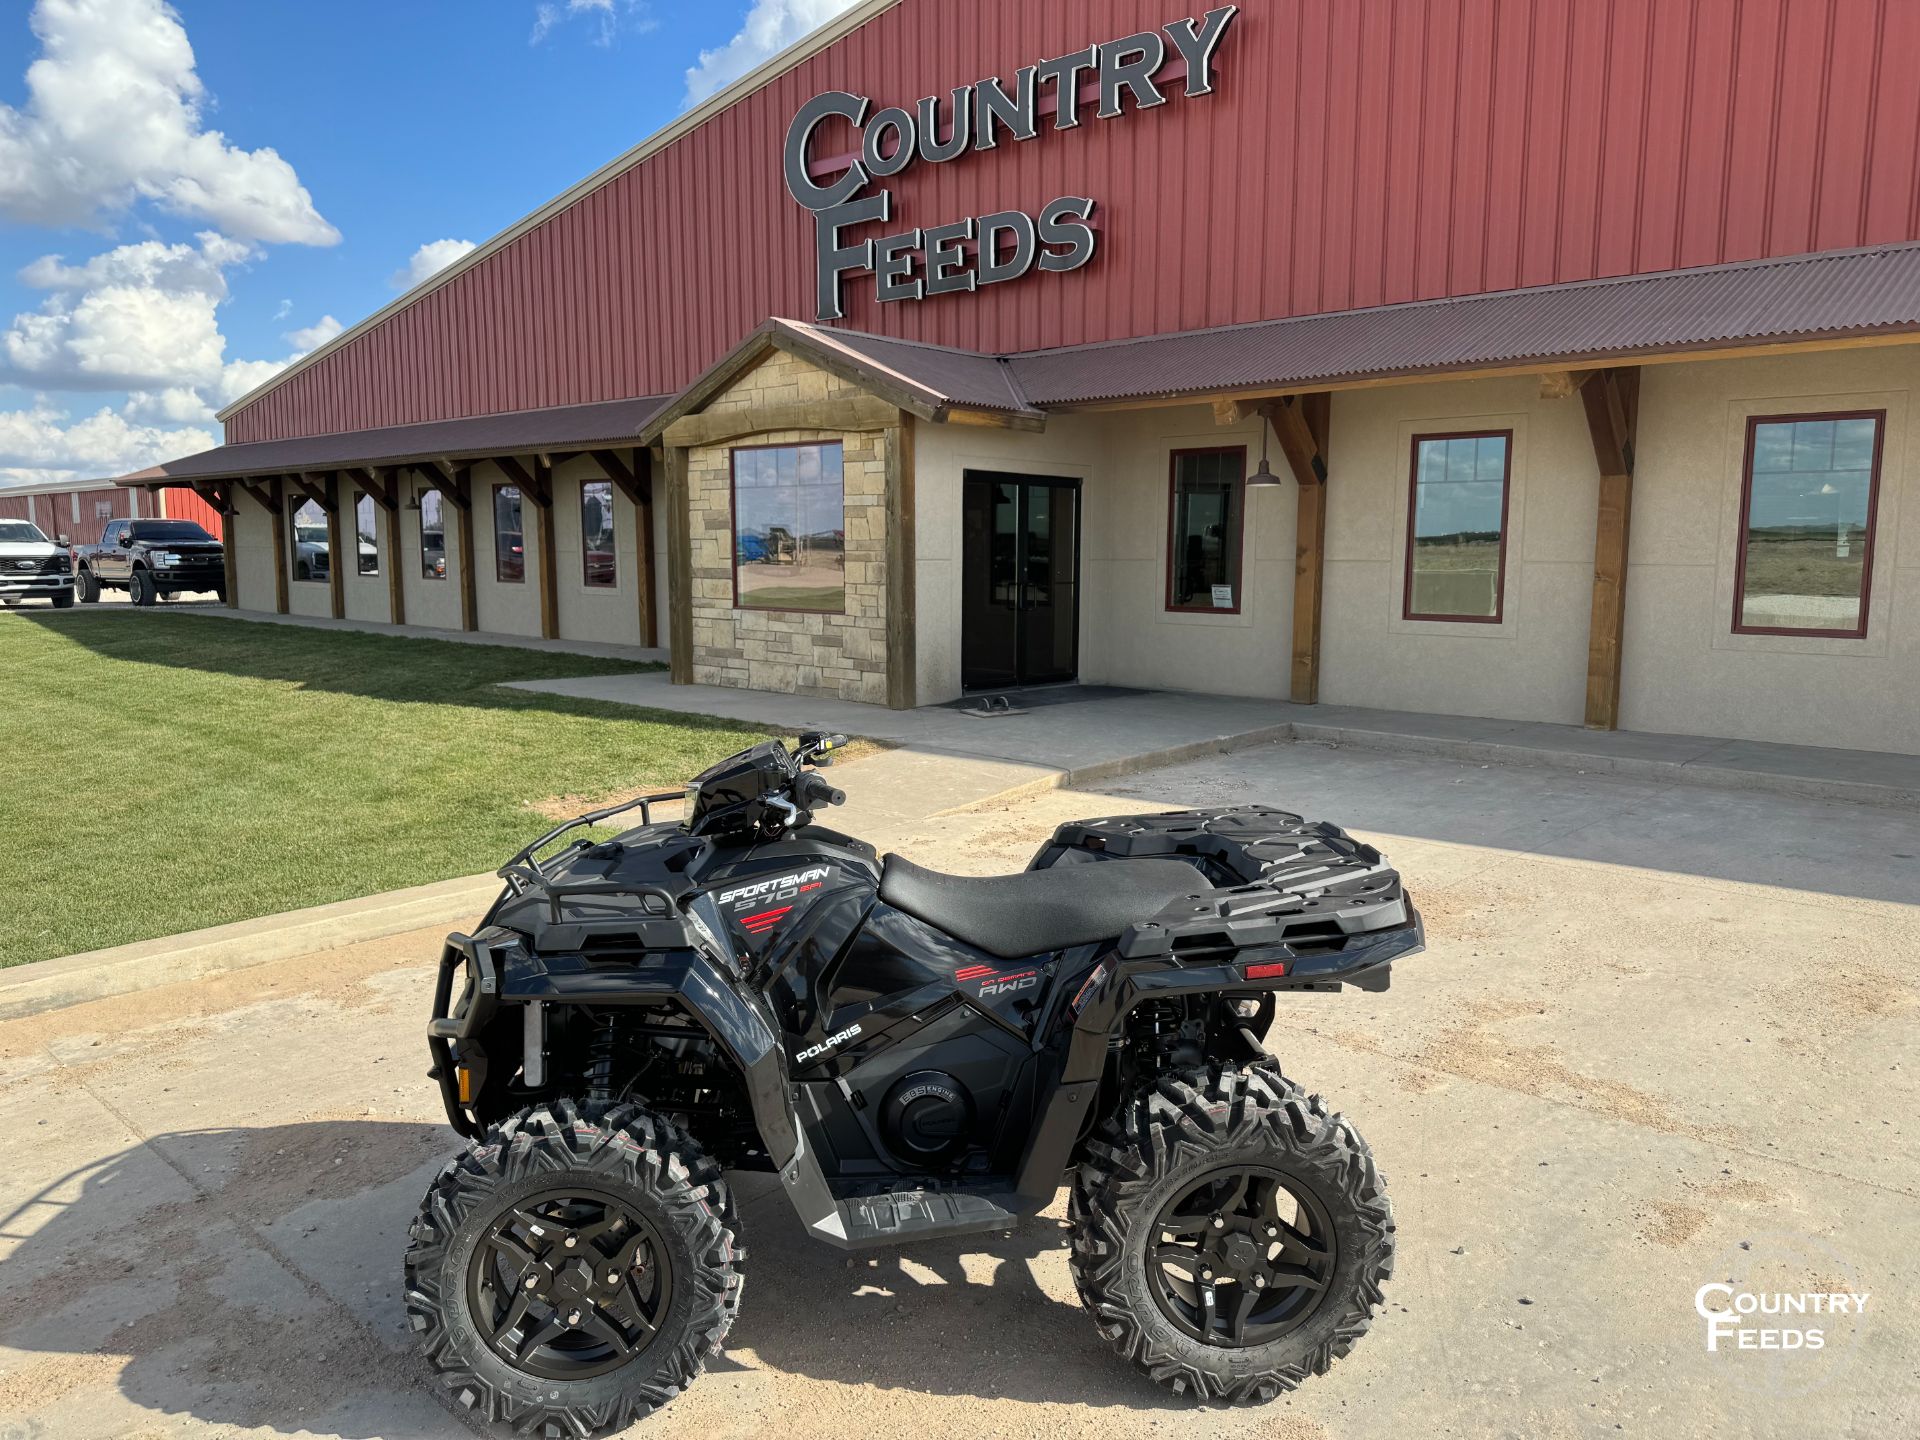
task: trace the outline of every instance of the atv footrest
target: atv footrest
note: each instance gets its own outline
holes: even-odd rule
[[[986,1196],[973,1193],[913,1190],[842,1199],[837,1206],[848,1246],[882,1245],[925,1237],[969,1234],[1006,1228],[1016,1223],[1018,1216]]]

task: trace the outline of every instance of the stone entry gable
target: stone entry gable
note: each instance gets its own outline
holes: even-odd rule
[[[693,679],[696,683],[887,704],[886,431],[788,429],[737,436],[726,443],[689,448],[687,466],[691,574]],[[734,446],[832,442],[843,444],[846,612],[834,614],[734,609],[732,454]],[[786,352],[775,350],[702,408],[709,415],[773,409],[792,417],[794,406],[862,397],[866,390]]]

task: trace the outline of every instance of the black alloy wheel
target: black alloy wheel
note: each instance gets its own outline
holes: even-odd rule
[[[1215,1172],[1186,1186],[1164,1207],[1155,1224],[1156,1240],[1148,1261],[1149,1288],[1163,1313],[1181,1331],[1205,1344],[1236,1347],[1260,1345],[1279,1338],[1304,1323],[1324,1299],[1337,1257],[1337,1240],[1324,1206],[1308,1192],[1267,1167],[1236,1167]]]
[[[1119,1102],[1084,1145],[1073,1175],[1068,1214],[1073,1233],[1069,1265],[1079,1297],[1114,1350],[1142,1374],[1177,1393],[1206,1402],[1264,1403],[1301,1384],[1350,1352],[1384,1302],[1383,1287],[1392,1274],[1395,1230],[1390,1203],[1370,1150],[1349,1122],[1283,1075],[1270,1057],[1165,1074]]]
[[[557,1098],[504,1118],[438,1173],[414,1222],[404,1266],[409,1324],[419,1339],[428,1365],[462,1411],[504,1433],[575,1439],[623,1430],[681,1394],[722,1347],[740,1307],[745,1256],[731,1193],[719,1166],[671,1121],[630,1103],[604,1107]]]
[[[581,1380],[609,1372],[633,1360],[655,1340],[672,1299],[671,1263],[657,1230],[631,1205],[609,1194],[568,1187],[528,1198],[499,1216],[474,1251],[468,1274],[468,1299],[477,1327],[491,1350],[515,1369],[546,1379]]]

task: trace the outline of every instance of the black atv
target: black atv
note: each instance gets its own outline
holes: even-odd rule
[[[1422,949],[1422,925],[1394,869],[1338,828],[1258,805],[1064,824],[1021,875],[970,879],[929,871],[813,823],[815,808],[845,799],[817,773],[841,738],[806,734],[793,751],[768,741],[709,769],[687,788],[685,822],[652,822],[661,794],[580,817],[526,848],[500,871],[507,887],[477,934],[450,936],[440,966],[428,1041],[451,1124],[473,1144],[441,1172],[424,1200],[406,1259],[406,1306],[432,1365],[464,1407],[521,1433],[582,1437],[623,1427],[679,1394],[723,1343],[740,1306],[745,1254],[726,1170],[777,1172],[807,1232],[847,1249],[1009,1229],[1070,1185],[1071,1269],[1081,1297],[1112,1347],[1156,1381],[1206,1401],[1267,1401],[1326,1368],[1365,1332],[1391,1270],[1395,1226],[1371,1152],[1349,1123],[1285,1077],[1261,1044],[1281,992],[1386,988],[1392,960]],[[643,824],[610,840],[563,836],[638,808]]]

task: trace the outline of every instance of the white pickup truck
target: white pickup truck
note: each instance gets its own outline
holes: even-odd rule
[[[0,603],[11,608],[24,599],[45,598],[57,609],[74,605],[75,593],[71,558],[64,535],[56,544],[28,520],[0,519]]]

